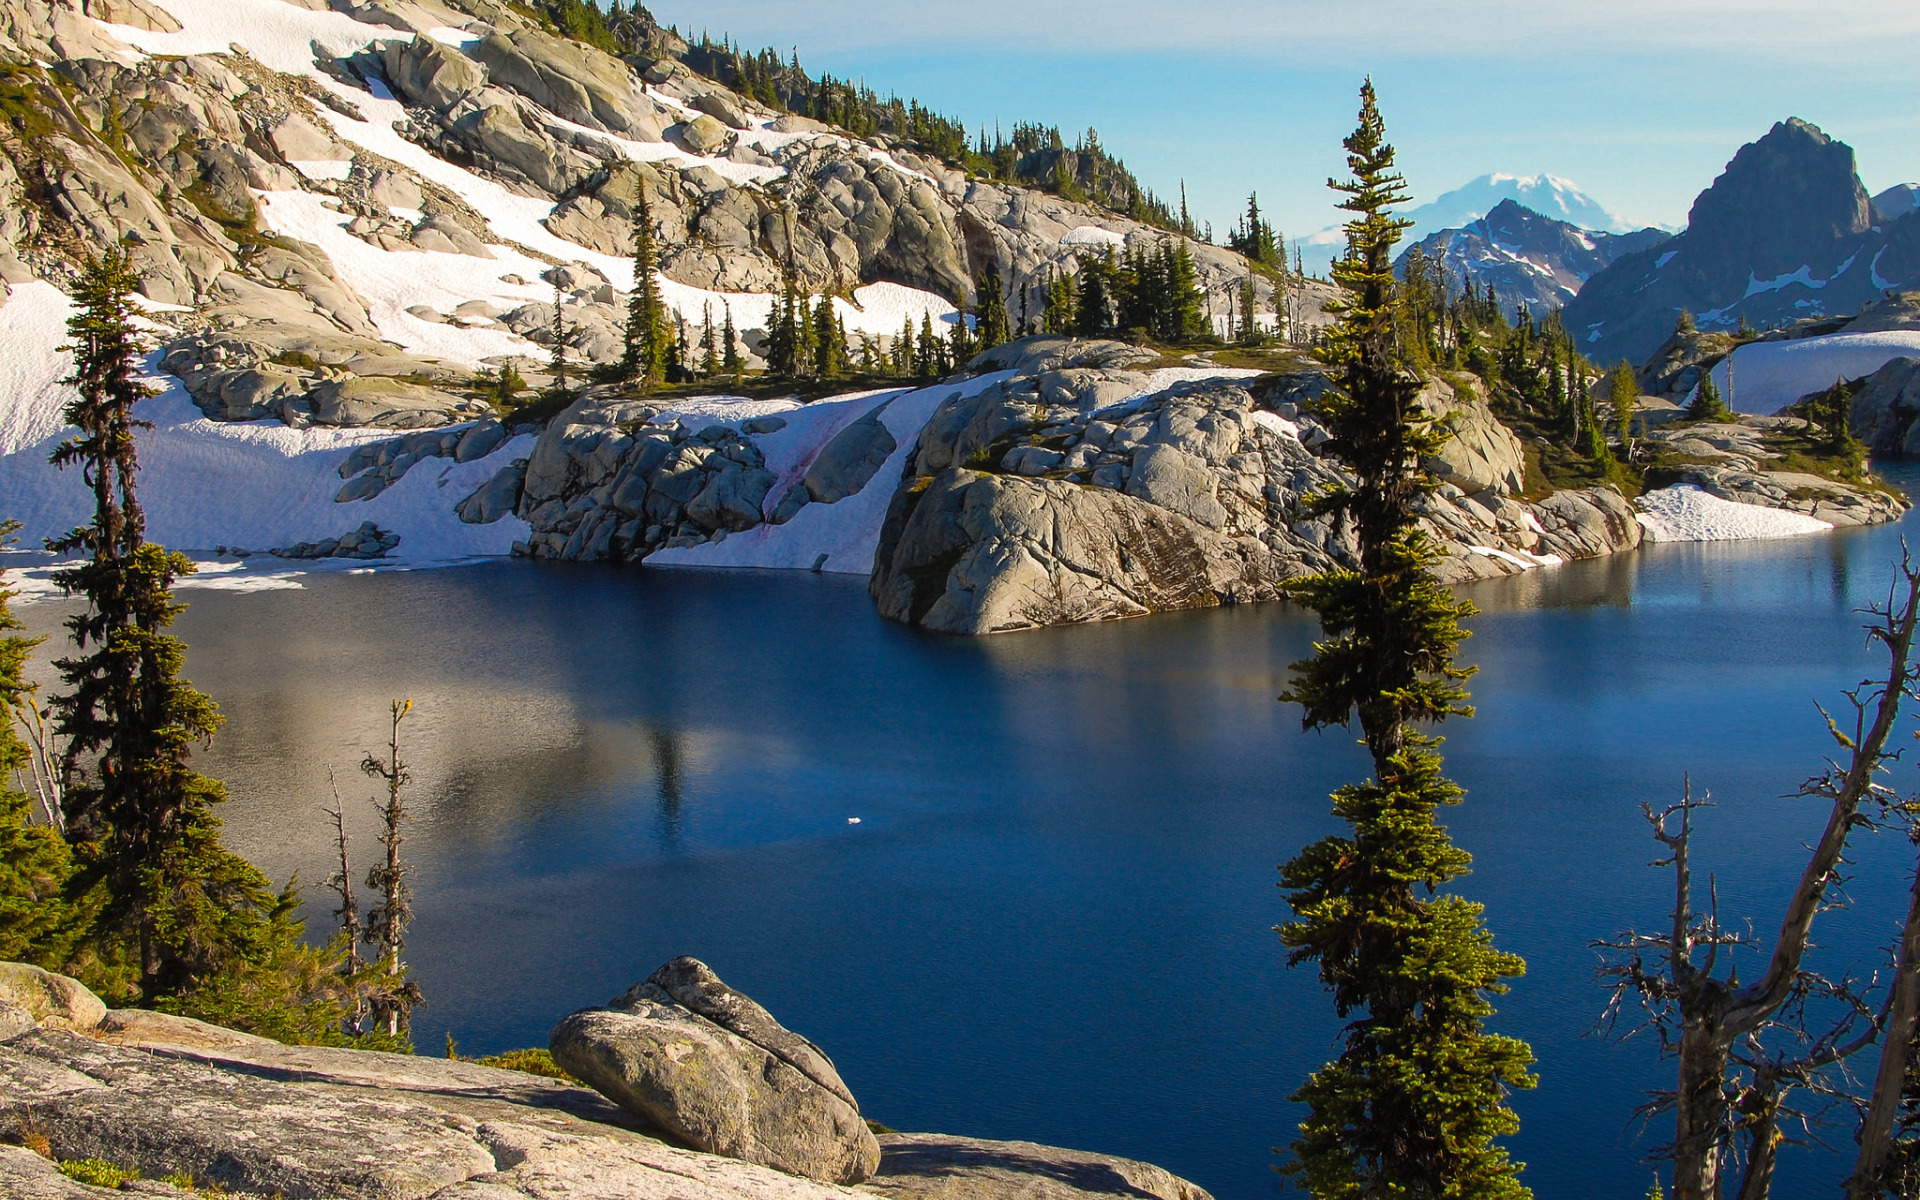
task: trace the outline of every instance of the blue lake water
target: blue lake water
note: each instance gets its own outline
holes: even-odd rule
[[[1153,1160],[1232,1200],[1278,1192],[1271,1164],[1299,1116],[1286,1097],[1332,1050],[1338,1026],[1312,974],[1287,970],[1272,927],[1286,917],[1274,867],[1332,826],[1326,793],[1367,770],[1350,736],[1301,733],[1296,710],[1273,699],[1316,631],[1309,615],[1279,605],[963,641],[919,634],[876,618],[859,579],[793,574],[648,571],[506,562],[460,569],[310,578],[305,589],[244,595],[196,592],[182,622],[194,681],[221,700],[229,725],[201,762],[230,782],[229,841],[275,874],[318,882],[330,871],[326,763],[349,802],[361,872],[371,847],[371,787],[354,765],[383,739],[386,699],[411,696],[420,710],[408,733],[418,815],[410,834],[418,914],[408,951],[428,999],[415,1032],[428,1053],[451,1031],[468,1054],[539,1044],[564,1012],[608,1000],[672,955],[693,954],[828,1050],[870,1117],[891,1126],[1063,1144]],[[1672,899],[1636,806],[1676,799],[1685,773],[1723,804],[1704,820],[1699,853],[1718,880],[1723,914],[1751,914],[1767,933],[1823,814],[1788,795],[1829,748],[1815,708],[1874,668],[1853,609],[1886,593],[1902,530],[1896,527],[1783,542],[1663,547],[1472,587],[1476,718],[1447,726],[1449,770],[1470,792],[1446,822],[1477,863],[1460,890],[1487,905],[1491,929],[1531,964],[1493,1023],[1536,1048],[1541,1086],[1517,1098],[1524,1129],[1511,1144],[1541,1197],[1644,1196],[1649,1171],[1631,1110],[1664,1073],[1649,1046],[1585,1036],[1604,1004],[1589,943],[1630,924],[1658,924]],[[1864,964],[1902,915],[1912,849],[1884,836],[1860,844],[1851,911],[1823,925],[1826,962]],[[1791,1152],[1777,1195],[1827,1191],[1844,1168],[1834,1153]]]

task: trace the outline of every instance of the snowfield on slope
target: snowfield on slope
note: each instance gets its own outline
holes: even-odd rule
[[[1693,485],[1678,485],[1643,494],[1637,501],[1638,518],[1649,540],[1657,542],[1695,542],[1773,539],[1830,531],[1831,524],[1803,514],[1725,500]]]
[[[417,564],[505,554],[529,529],[515,516],[490,525],[464,525],[454,513],[454,506],[511,461],[531,453],[532,437],[513,438],[485,458],[458,465],[450,459],[424,459],[396,483],[371,500],[334,503],[342,482],[337,468],[354,446],[398,437],[395,430],[293,429],[274,421],[223,424],[206,419],[171,377],[156,376],[165,392],[136,406],[136,416],[154,425],[136,434],[140,467],[139,486],[150,539],[197,556],[211,555],[217,545],[238,546],[258,551],[340,536],[368,520],[403,537],[392,561]],[[32,548],[89,520],[92,500],[78,469],[55,470],[47,458],[68,430],[60,412],[74,393],[62,380],[72,371],[72,356],[63,350],[72,303],[49,283],[36,281],[14,286],[0,309],[0,515],[22,521],[21,545]],[[263,565],[285,572],[293,563],[268,558]]]
[[[1894,330],[1881,332],[1845,333],[1787,341],[1751,343],[1741,346],[1712,370],[1716,386],[1735,412],[1771,414],[1842,379],[1849,380],[1870,375],[1896,357],[1920,357],[1920,330]]]

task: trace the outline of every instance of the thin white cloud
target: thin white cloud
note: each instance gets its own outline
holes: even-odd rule
[[[798,45],[804,53],[964,46],[1016,51],[1093,52],[1209,51],[1238,57],[1262,54],[1307,60],[1331,53],[1347,60],[1361,55],[1475,56],[1521,53],[1568,55],[1570,64],[1598,53],[1713,53],[1718,55],[1865,58],[1910,55],[1920,47],[1920,4],[1889,0],[1616,0],[1583,3],[1519,0],[1231,0],[1170,5],[1161,0],[975,0],[964,7],[883,0],[707,0],[663,0],[652,7],[659,18],[693,31],[730,32],[747,45]]]

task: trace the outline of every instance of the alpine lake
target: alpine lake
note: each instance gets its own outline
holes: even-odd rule
[[[1310,966],[1290,970],[1273,927],[1288,917],[1275,866],[1333,828],[1327,793],[1369,769],[1353,734],[1302,732],[1297,709],[1274,699],[1318,632],[1312,615],[1287,604],[1224,609],[967,641],[927,635],[878,618],[858,577],[497,562],[450,569],[311,574],[286,591],[182,591],[190,678],[219,701],[228,723],[196,763],[228,783],[227,840],[278,880],[299,873],[316,935],[331,923],[330,774],[346,807],[357,876],[376,850],[366,751],[384,751],[389,699],[415,701],[403,733],[414,814],[406,844],[417,913],[406,952],[427,999],[414,1028],[421,1053],[539,1047],[564,1013],[608,1001],[673,955],[694,954],[832,1056],[869,1117],[888,1126],[1066,1145],[1154,1161],[1230,1200],[1283,1192],[1274,1168],[1301,1112],[1287,1097],[1335,1049],[1340,1025]],[[1639,806],[1677,801],[1687,780],[1719,803],[1697,823],[1698,877],[1714,877],[1721,914],[1767,941],[1826,809],[1792,794],[1834,748],[1818,711],[1885,664],[1863,639],[1861,607],[1887,598],[1909,519],[1900,525],[1782,541],[1659,546],[1470,587],[1475,717],[1443,726],[1448,771],[1469,793],[1443,820],[1476,864],[1456,890],[1482,904],[1498,943],[1529,962],[1490,1024],[1533,1045],[1540,1085],[1514,1098],[1523,1126],[1509,1144],[1540,1197],[1643,1197],[1664,1123],[1635,1120],[1646,1091],[1673,1077],[1650,1036],[1607,1036],[1594,940],[1667,921],[1673,889]],[[1915,853],[1903,836],[1857,837],[1845,910],[1821,918],[1815,966],[1870,973],[1904,913]],[[1853,1157],[1850,1118],[1784,1155],[1777,1195],[1831,1194]],[[61,602],[21,607],[35,632],[56,633]],[[1888,777],[1900,791],[1920,790],[1910,753]],[[1920,466],[1887,470],[1911,492]]]

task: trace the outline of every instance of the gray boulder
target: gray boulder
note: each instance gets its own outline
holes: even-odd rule
[[[107,1005],[75,979],[23,963],[3,962],[0,966],[0,1001],[25,1011],[38,1023],[68,1029],[87,1030],[96,1027],[107,1015]]]
[[[900,1200],[1115,1200],[1211,1200],[1209,1192],[1156,1166],[1134,1160],[1020,1142],[993,1141],[936,1134],[886,1134],[879,1138],[884,1156],[880,1171],[864,1189]]]
[[[489,524],[515,512],[519,503],[527,465],[522,462],[501,468],[486,483],[460,502],[456,509],[459,520],[469,524]]]
[[[1215,479],[1204,460],[1168,444],[1156,444],[1136,454],[1126,488],[1127,494],[1182,515],[1214,530],[1222,529],[1228,520],[1226,510],[1215,497]]]
[[[463,97],[487,83],[487,70],[472,59],[427,37],[417,37],[410,42],[389,42],[384,52],[383,63],[387,79],[405,101],[439,110],[449,109]]]
[[[1525,491],[1525,455],[1520,439],[1500,423],[1474,382],[1459,391],[1438,380],[1425,386],[1419,400],[1427,412],[1436,417],[1435,428],[1450,435],[1437,454],[1424,460],[1422,465],[1437,478],[1471,494],[1488,490],[1504,495]]]
[[[679,141],[692,153],[705,156],[710,156],[723,153],[734,137],[725,124],[711,116],[703,115],[679,126],[678,131]]]
[[[702,113],[713,117],[730,128],[737,130],[746,130],[752,126],[752,121],[735,98],[724,92],[710,91],[695,97],[689,102],[690,106]]]
[[[819,453],[809,467],[803,481],[809,499],[814,502],[831,504],[861,491],[898,447],[896,441],[880,417],[888,404],[882,404],[837,433]]]
[[[1920,423],[1914,420],[1920,412],[1920,358],[1897,358],[1888,362],[1868,378],[1852,397],[1851,427],[1854,434],[1876,452],[1912,455],[1920,452]]]
[[[314,423],[346,427],[377,426],[396,428],[421,428],[448,424],[470,416],[480,405],[431,387],[384,377],[359,377],[317,385],[309,394]]]
[[[1166,508],[1106,489],[948,469],[916,493],[903,488],[888,519],[869,588],[882,615],[937,631],[971,635],[1143,615],[1153,612],[1278,599],[1283,581],[1325,564],[1324,556],[1298,552],[1284,557],[1255,538],[1229,538]]]
[[[620,59],[583,45],[524,27],[509,33],[493,32],[476,46],[474,56],[487,67],[492,82],[511,88],[557,116],[579,124],[616,133],[635,140],[659,141],[669,121],[657,104],[643,94],[633,73]]]
[[[696,523],[709,529],[738,532],[762,523],[765,498],[775,482],[775,477],[764,469],[730,465],[710,476],[701,491],[685,504],[687,516]]]
[[[849,1095],[818,1050],[779,1026],[764,1010],[725,988],[701,964],[677,959],[607,1008],[574,1013],[555,1026],[549,1043],[556,1062],[616,1103],[697,1149],[763,1165],[826,1183],[855,1184],[870,1178],[879,1165],[880,1149]]]

